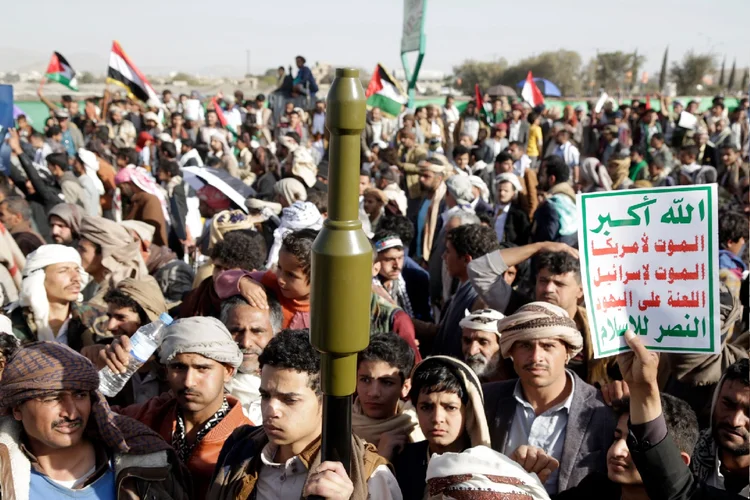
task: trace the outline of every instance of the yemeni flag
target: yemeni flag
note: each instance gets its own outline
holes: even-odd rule
[[[544,98],[541,92],[538,87],[534,81],[533,76],[531,71],[529,71],[521,93],[523,99],[532,106],[532,108],[542,104],[544,104]]]
[[[407,102],[407,97],[396,80],[391,76],[382,64],[378,64],[369,83],[365,94],[367,99],[367,107],[378,107],[385,113],[392,116],[398,116],[401,112],[401,106]]]
[[[76,76],[76,73],[66,59],[58,52],[54,52],[50,60],[45,76],[47,81],[55,81],[69,88],[74,91],[78,91]]]
[[[216,97],[212,97],[211,100],[215,113],[216,111],[218,121],[222,127],[228,130],[237,138],[238,134],[234,127],[229,123],[224,114],[223,109],[219,105],[217,101]]]
[[[140,100],[146,104],[151,100],[156,103],[160,102],[158,96],[151,85],[130,59],[117,41],[113,41],[112,48],[109,59],[109,65],[107,77],[107,83],[112,83],[123,87],[131,98]]]

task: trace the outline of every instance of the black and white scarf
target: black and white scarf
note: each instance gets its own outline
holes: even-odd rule
[[[191,444],[188,443],[183,415],[180,409],[177,410],[177,418],[176,427],[172,437],[172,446],[177,453],[181,461],[186,464],[194,450],[202,440],[229,412],[230,408],[226,398],[224,398],[222,405],[218,411],[211,417],[206,422],[197,433],[195,441]]]

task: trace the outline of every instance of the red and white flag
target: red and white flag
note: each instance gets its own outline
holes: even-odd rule
[[[125,89],[130,97],[145,102],[160,103],[159,98],[151,85],[146,78],[133,63],[117,41],[113,41],[112,49],[110,54],[107,78],[107,82],[119,85]]]
[[[533,107],[544,104],[544,98],[541,92],[538,87],[534,81],[533,76],[531,71],[529,71],[521,93],[523,99]]]

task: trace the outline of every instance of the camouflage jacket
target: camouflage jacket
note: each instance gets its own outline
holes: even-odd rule
[[[82,347],[107,342],[112,336],[107,330],[108,319],[106,310],[98,306],[85,303],[75,303],[71,304],[71,316],[67,331],[68,346],[79,352]],[[14,335],[24,344],[37,341],[37,327],[34,321],[33,313],[29,307],[22,307],[16,302],[8,306],[4,313],[11,319]]]

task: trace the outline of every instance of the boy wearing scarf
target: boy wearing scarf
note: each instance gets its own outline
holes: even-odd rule
[[[421,433],[414,408],[410,402],[405,403],[401,400],[408,395],[411,385],[409,377],[414,365],[414,353],[409,345],[403,339],[392,333],[384,333],[373,336],[368,347],[358,355],[357,378],[357,395],[352,412],[352,429],[355,434],[378,447],[378,452],[382,457],[391,460],[395,454],[407,444],[423,441],[424,437]]]

